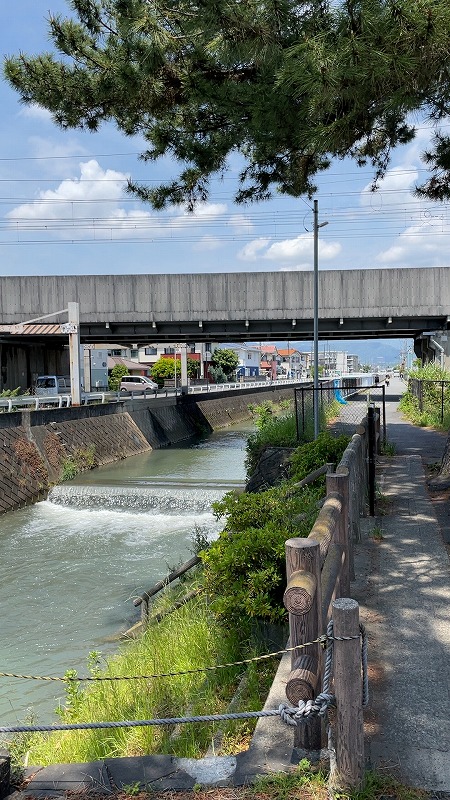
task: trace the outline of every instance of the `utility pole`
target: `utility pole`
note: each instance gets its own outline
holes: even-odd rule
[[[313,379],[314,409],[314,439],[317,439],[319,432],[319,410],[320,406],[319,399],[319,371],[318,366],[319,362],[318,343],[318,319],[319,297],[318,262],[318,234],[319,228],[326,226],[328,222],[318,223],[318,202],[315,198],[314,202],[313,213],[313,271],[314,275],[313,286],[313,338],[314,342],[313,353]]]

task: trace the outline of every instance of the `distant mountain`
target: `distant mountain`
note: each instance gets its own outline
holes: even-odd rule
[[[344,351],[348,353],[357,355],[361,364],[367,364],[380,367],[387,366],[393,366],[399,363],[401,359],[401,353],[403,345],[403,340],[393,340],[374,339],[370,340],[331,340],[327,342],[319,342],[319,352],[334,350]],[[296,343],[297,349],[303,349],[300,344],[305,345],[305,351],[311,351],[311,342]]]
[[[335,340],[319,341],[319,353],[326,351],[344,351],[350,354],[357,355],[361,364],[368,364],[375,367],[393,366],[397,364],[401,361],[401,353],[404,348],[405,341],[401,339],[370,339],[366,340]],[[294,348],[304,352],[312,352],[313,346],[313,341],[279,341],[270,343],[282,348],[294,347]],[[254,345],[260,345],[256,341]],[[407,344],[410,345],[410,339]]]

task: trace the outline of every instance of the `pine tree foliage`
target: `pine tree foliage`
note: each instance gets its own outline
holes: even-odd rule
[[[431,177],[418,191],[435,199],[450,197],[450,139],[439,132],[439,124],[450,112],[450,6],[447,0],[314,0],[302,3],[291,0],[69,0],[71,15],[49,17],[50,36],[56,52],[30,57],[23,54],[5,60],[5,75],[25,103],[36,103],[51,111],[56,122],[64,128],[83,128],[96,131],[103,122],[113,120],[126,135],[141,134],[148,144],[141,157],[148,163],[169,155],[179,164],[179,173],[173,182],[152,188],[131,182],[128,189],[158,209],[180,201],[191,207],[208,197],[211,178],[225,175],[231,154],[238,153],[245,159],[236,190],[237,202],[266,199],[276,191],[294,196],[314,193],[314,178],[336,158],[353,157],[359,165],[372,164],[375,184],[388,168],[392,148],[415,137],[412,120],[425,116],[436,124],[436,138],[427,156]]]

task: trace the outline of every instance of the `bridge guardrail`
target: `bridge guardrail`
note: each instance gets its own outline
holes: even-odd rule
[[[51,407],[68,407],[72,405],[72,396],[68,395],[42,396],[28,395],[0,398],[0,413],[11,412],[25,408],[31,408],[35,410]],[[147,391],[133,391],[125,394],[114,391],[88,392],[82,394],[81,405],[98,402],[103,403],[117,402],[128,400],[149,399],[164,396],[164,397],[180,395],[182,391],[180,387],[168,389]],[[266,381],[224,383],[224,384],[193,385],[188,387],[188,394],[199,394],[232,390],[238,391],[242,389],[287,386],[310,381],[300,381],[292,379],[278,379],[272,382]]]
[[[31,407],[34,411],[47,406],[68,407],[71,405],[71,395],[45,396],[28,396],[16,396],[4,398],[0,398],[0,413],[11,412],[19,408],[24,408]]]

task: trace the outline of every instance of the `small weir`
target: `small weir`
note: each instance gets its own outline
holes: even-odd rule
[[[136,510],[141,513],[150,512],[172,516],[182,514],[196,514],[210,511],[212,502],[221,498],[226,491],[242,487],[242,481],[224,483],[218,488],[216,483],[184,483],[182,487],[178,484],[165,481],[163,483],[147,482],[145,486],[140,485],[118,486],[93,486],[59,485],[53,488],[48,498],[50,502],[56,505],[80,509],[106,509],[126,512]]]
[[[0,600],[2,611],[2,630],[0,671],[41,676],[62,676],[67,669],[76,669],[80,675],[87,674],[87,660],[90,651],[99,651],[104,655],[116,651],[118,635],[139,619],[139,610],[133,606],[133,599],[193,555],[193,539],[200,533],[215,539],[224,524],[212,514],[211,504],[229,490],[243,487],[245,480],[244,464],[247,427],[233,426],[191,446],[168,448],[139,455],[81,475],[76,480],[54,487],[46,501],[3,516],[0,527]],[[25,720],[29,707],[42,723],[54,720],[53,711],[64,695],[64,684],[0,677],[0,719],[3,725]]]

